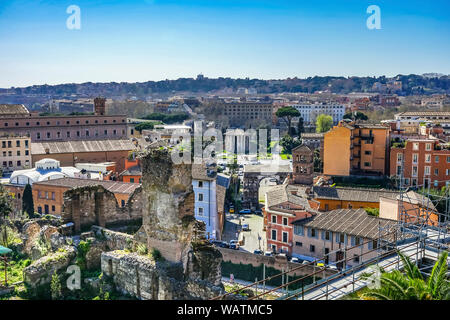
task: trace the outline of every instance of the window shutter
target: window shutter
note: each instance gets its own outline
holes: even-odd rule
[[[368,249],[371,250],[373,249],[372,242],[373,241],[369,241],[368,244]]]
[[[356,245],[356,241],[355,236],[351,236],[351,246],[355,246]]]
[[[308,231],[308,237],[311,237],[311,228],[308,228],[307,233]]]
[[[327,231],[322,231],[321,234],[321,239],[324,240],[325,240],[325,232]]]
[[[336,242],[339,243],[340,243],[340,233],[336,233]]]

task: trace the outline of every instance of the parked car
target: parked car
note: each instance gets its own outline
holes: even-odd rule
[[[239,244],[238,240],[231,240],[229,244],[229,247],[230,249],[239,250]]]
[[[225,248],[229,248],[229,244],[227,243],[228,242],[215,240],[211,242],[213,245],[218,247]]]
[[[234,213],[235,211],[234,206],[230,206],[229,211],[229,213]]]
[[[338,268],[334,265],[329,265],[326,267],[332,270],[338,270]]]
[[[278,252],[277,257],[283,258],[286,258],[287,257],[285,253],[279,253]]]
[[[263,251],[261,250],[256,250],[252,253],[259,255],[262,255],[263,253]]]
[[[272,256],[273,255],[272,251],[267,251],[263,254],[266,256]]]
[[[263,216],[262,211],[263,210],[255,210],[255,212],[254,212],[256,215]]]
[[[251,214],[251,210],[249,209],[242,209],[244,210],[240,210],[239,213],[242,214]]]
[[[250,229],[249,228],[249,224],[243,224],[242,229],[244,231],[249,231]]]
[[[304,265],[308,264],[311,262],[306,260],[305,260],[301,263]]]
[[[296,263],[300,263],[300,259],[299,259],[296,257],[292,257],[290,261],[291,262]]]

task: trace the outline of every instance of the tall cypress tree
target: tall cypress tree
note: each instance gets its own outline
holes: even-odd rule
[[[30,218],[34,218],[34,203],[33,198],[31,185],[29,184],[28,183],[25,187],[23,194],[22,201],[22,211],[27,213]]]

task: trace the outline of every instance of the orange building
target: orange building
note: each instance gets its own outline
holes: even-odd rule
[[[398,191],[372,189],[352,188],[344,187],[346,188],[320,187],[314,186],[311,192],[314,199],[320,203],[319,211],[329,211],[337,209],[347,209],[370,208],[380,208],[380,198],[382,197],[388,199],[395,199],[398,195]]]
[[[89,186],[95,186],[100,185],[114,194],[119,207],[124,207],[133,193],[140,185],[113,181],[99,180],[68,178],[63,178],[59,179],[56,179],[34,183],[32,187],[33,198],[35,210],[39,213],[60,215],[62,213],[62,209],[64,202],[64,193],[71,189]]]
[[[120,179],[122,182],[131,183],[141,183],[142,179],[142,172],[139,160],[135,159],[136,160],[130,160],[126,159],[125,162],[125,169],[124,171],[120,173]]]
[[[450,149],[445,145],[441,145],[437,139],[404,139],[392,144],[390,155],[390,171],[392,176],[396,177],[399,182],[403,179],[401,182],[404,187],[413,186],[420,186],[438,188],[450,185]]]
[[[359,124],[349,121],[344,120],[324,134],[324,164],[323,171],[325,175],[336,176],[365,175],[386,175],[388,172],[388,160],[389,127],[380,125]]]

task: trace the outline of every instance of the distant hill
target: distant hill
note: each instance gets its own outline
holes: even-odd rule
[[[450,77],[446,75],[428,73],[424,75],[399,75],[393,78],[382,77],[337,77],[329,76],[321,77],[317,76],[304,79],[296,78],[291,78],[280,80],[240,79],[224,78],[209,78],[205,77],[191,78],[180,78],[176,80],[152,81],[137,83],[114,82],[106,83],[94,83],[90,82],[79,84],[38,85],[21,88],[0,89],[0,93],[11,93],[19,95],[30,94],[58,96],[75,94],[80,95],[101,95],[107,97],[123,95],[142,97],[154,94],[168,94],[180,92],[205,93],[225,89],[252,88],[256,89],[258,93],[263,94],[287,92],[297,92],[312,93],[316,91],[328,91],[341,94],[353,92],[371,92],[375,83],[386,84],[394,79],[402,82],[401,95],[441,93],[450,93]]]

